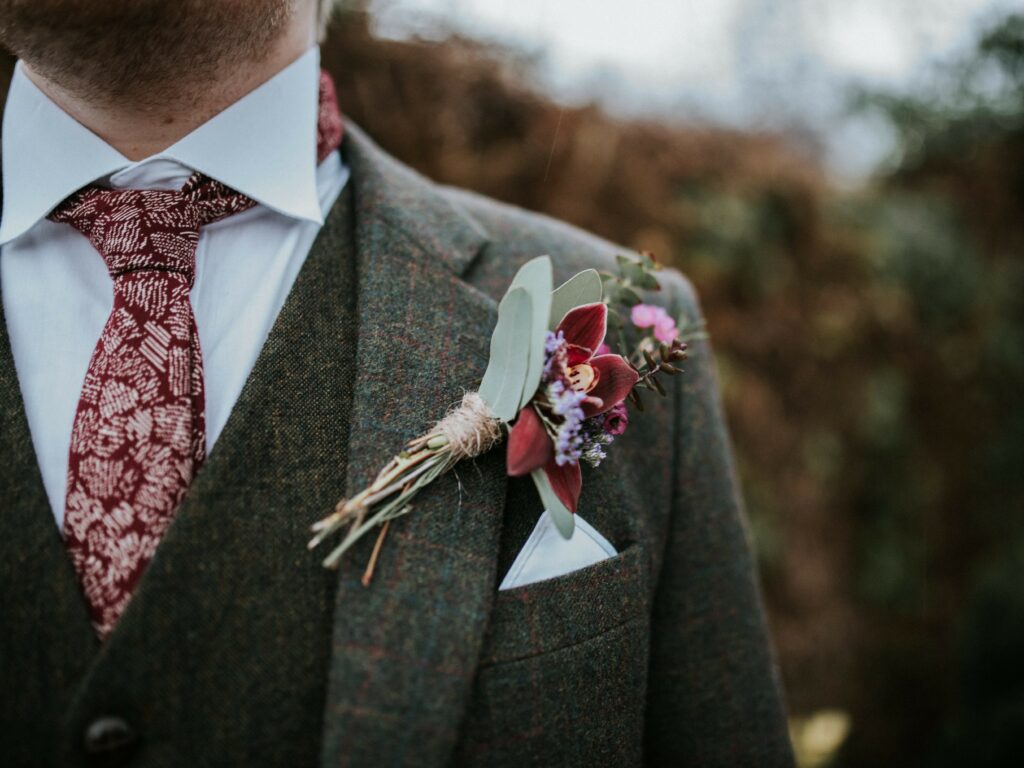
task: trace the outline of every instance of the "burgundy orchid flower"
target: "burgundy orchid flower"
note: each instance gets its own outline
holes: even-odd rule
[[[581,421],[602,414],[622,403],[638,380],[638,375],[622,356],[615,354],[597,354],[606,334],[607,306],[599,302],[577,307],[567,313],[555,331],[555,338],[561,337],[556,351],[551,354],[542,385],[534,399],[521,410],[508,438],[507,471],[510,476],[522,476],[543,468],[555,493],[570,512],[576,513],[582,482],[579,460],[567,460],[566,454],[555,451],[560,428],[574,419]],[[552,402],[552,392],[563,394],[563,402]],[[570,407],[561,407],[567,400]]]

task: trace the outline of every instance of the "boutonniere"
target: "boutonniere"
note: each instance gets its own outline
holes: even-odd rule
[[[325,567],[336,567],[344,553],[369,531],[380,529],[363,581],[368,585],[390,521],[412,511],[412,501],[419,491],[466,459],[482,455],[507,439],[507,471],[510,476],[530,476],[544,505],[564,538],[573,535],[575,511],[582,491],[581,462],[598,467],[612,443],[628,427],[627,401],[642,412],[642,390],[666,394],[660,376],[680,373],[676,365],[687,356],[676,321],[661,307],[642,303],[639,291],[659,290],[654,257],[644,252],[639,259],[618,257],[619,275],[583,270],[553,291],[552,264],[547,256],[532,259],[518,271],[498,307],[498,319],[491,339],[489,362],[478,388],[466,393],[460,403],[423,435],[412,440],[383,468],[368,487],[338,503],[334,512],[313,525],[312,549],[336,532],[345,531],[342,539],[324,560]]]

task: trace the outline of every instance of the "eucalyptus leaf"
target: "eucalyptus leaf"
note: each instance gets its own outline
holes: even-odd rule
[[[626,280],[632,285],[645,290],[657,290],[661,287],[657,280],[651,273],[644,269],[642,263],[624,256],[620,255],[615,257],[619,265],[622,276]]]
[[[651,272],[645,272],[645,282],[643,286],[646,290],[655,291],[661,291],[661,285],[657,278]]]
[[[568,312],[576,307],[601,301],[603,293],[602,278],[595,269],[588,269],[578,273],[556,289],[552,296],[549,329],[554,330]]]
[[[496,418],[506,422],[512,421],[518,412],[521,397],[528,372],[531,330],[533,326],[531,296],[524,287],[510,288],[499,305],[497,323],[491,338],[489,362],[478,392]],[[546,308],[543,317],[548,316]]]
[[[610,289],[609,296],[611,303],[616,304],[620,304],[631,307],[641,303],[641,298],[635,291],[628,287],[624,286],[615,286]]]
[[[533,471],[531,475],[545,509],[549,512],[556,527],[563,538],[568,539],[572,536],[575,525],[574,515],[564,505],[555,493],[545,472],[541,468]]]
[[[524,333],[528,348],[527,354],[528,367],[519,395],[517,411],[531,400],[539,385],[543,370],[545,337],[552,299],[552,267],[549,257],[542,256],[533,259],[521,267],[512,281],[511,288],[525,289],[529,294],[531,302],[532,323]]]

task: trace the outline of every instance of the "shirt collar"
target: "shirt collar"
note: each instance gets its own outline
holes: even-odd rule
[[[161,153],[134,163],[67,114],[35,86],[17,65],[4,111],[2,135],[3,205],[0,221],[0,245],[14,239],[30,229],[69,195],[83,186],[123,170],[161,161],[174,161],[222,182],[266,206],[288,216],[323,224],[323,217],[317,192],[316,165],[316,130],[319,71],[319,49],[314,47],[286,68]]]

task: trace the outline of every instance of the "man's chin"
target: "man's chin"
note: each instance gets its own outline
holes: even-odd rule
[[[122,96],[173,85],[174,80],[185,77],[195,80],[214,75],[217,67],[260,57],[290,19],[293,0],[0,0],[0,42],[44,77],[70,87],[88,87],[99,95]]]

